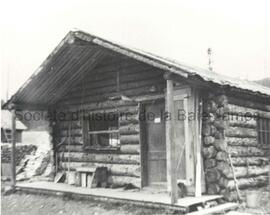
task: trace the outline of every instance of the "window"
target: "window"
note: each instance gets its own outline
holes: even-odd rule
[[[11,143],[12,139],[12,131],[9,129],[5,129],[5,131],[2,127],[1,129],[1,142],[6,143]],[[15,138],[17,143],[21,143],[22,141],[22,131],[20,130],[16,130],[16,136]]]
[[[118,148],[120,144],[119,135],[119,114],[117,113],[102,113],[104,114],[98,113],[100,114],[94,114],[89,117],[89,119],[84,119],[84,132],[86,133],[84,136],[84,145],[85,149],[101,149],[99,150],[108,149],[116,149]]]
[[[266,145],[270,145],[270,119],[263,118],[259,118],[258,121],[258,140],[260,144]]]

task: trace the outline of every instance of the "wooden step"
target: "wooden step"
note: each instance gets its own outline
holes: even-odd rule
[[[183,207],[189,207],[193,205],[203,204],[207,202],[215,200],[221,199],[224,197],[221,195],[202,195],[204,196],[196,197],[187,197],[178,199],[177,203],[176,204]]]
[[[238,207],[238,204],[237,203],[233,203],[229,202],[230,203],[226,203],[218,205],[217,206],[205,209],[202,209],[202,210],[189,213],[187,214],[190,215],[207,215],[217,213],[225,212],[229,210],[234,209]]]

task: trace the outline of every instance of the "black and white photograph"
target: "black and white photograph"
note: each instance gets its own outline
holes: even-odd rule
[[[266,0],[206,0],[202,1],[196,0],[75,0],[0,0],[0,59],[1,81],[1,215],[162,215],[167,214],[196,215],[270,215],[270,2]]]

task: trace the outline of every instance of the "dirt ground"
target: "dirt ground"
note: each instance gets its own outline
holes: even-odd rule
[[[66,199],[60,197],[40,195],[24,194],[19,194],[15,193],[10,195],[2,196],[1,209],[2,215],[53,215],[57,214],[80,215],[97,215],[101,214],[108,215],[126,215],[133,214],[137,215],[150,214],[171,214],[174,212],[169,211],[154,209],[144,208],[131,205],[115,204],[103,202],[87,201],[81,201]]]
[[[105,202],[98,201],[80,200],[71,199],[67,197],[54,196],[42,195],[38,195],[22,193],[15,193],[7,195],[3,195],[3,192],[2,192],[1,199],[1,214],[4,215],[52,215],[56,214],[79,215],[124,215],[148,215],[152,214],[156,215],[167,214],[177,214],[177,211],[170,211],[162,209],[155,209],[145,208],[128,204]],[[261,194],[259,198],[259,208],[251,208],[241,207],[237,210],[240,212],[243,212],[251,214],[270,215],[270,188],[258,190]],[[2,191],[3,191],[4,187],[2,183]]]

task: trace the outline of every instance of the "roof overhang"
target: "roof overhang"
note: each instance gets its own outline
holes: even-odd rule
[[[196,77],[206,82],[216,84],[222,86],[227,86],[265,97],[270,97],[270,88],[265,87],[255,83],[236,79],[224,76],[211,71],[189,66],[139,50],[120,45],[85,32],[76,30],[77,31],[70,31],[60,43],[34,73],[12,97],[2,106],[7,109],[11,103],[23,107],[33,106],[37,109],[42,109],[54,104],[70,87],[73,83],[80,79],[81,75],[94,68],[104,57],[114,53],[124,56],[166,71],[173,73],[186,79]]]

